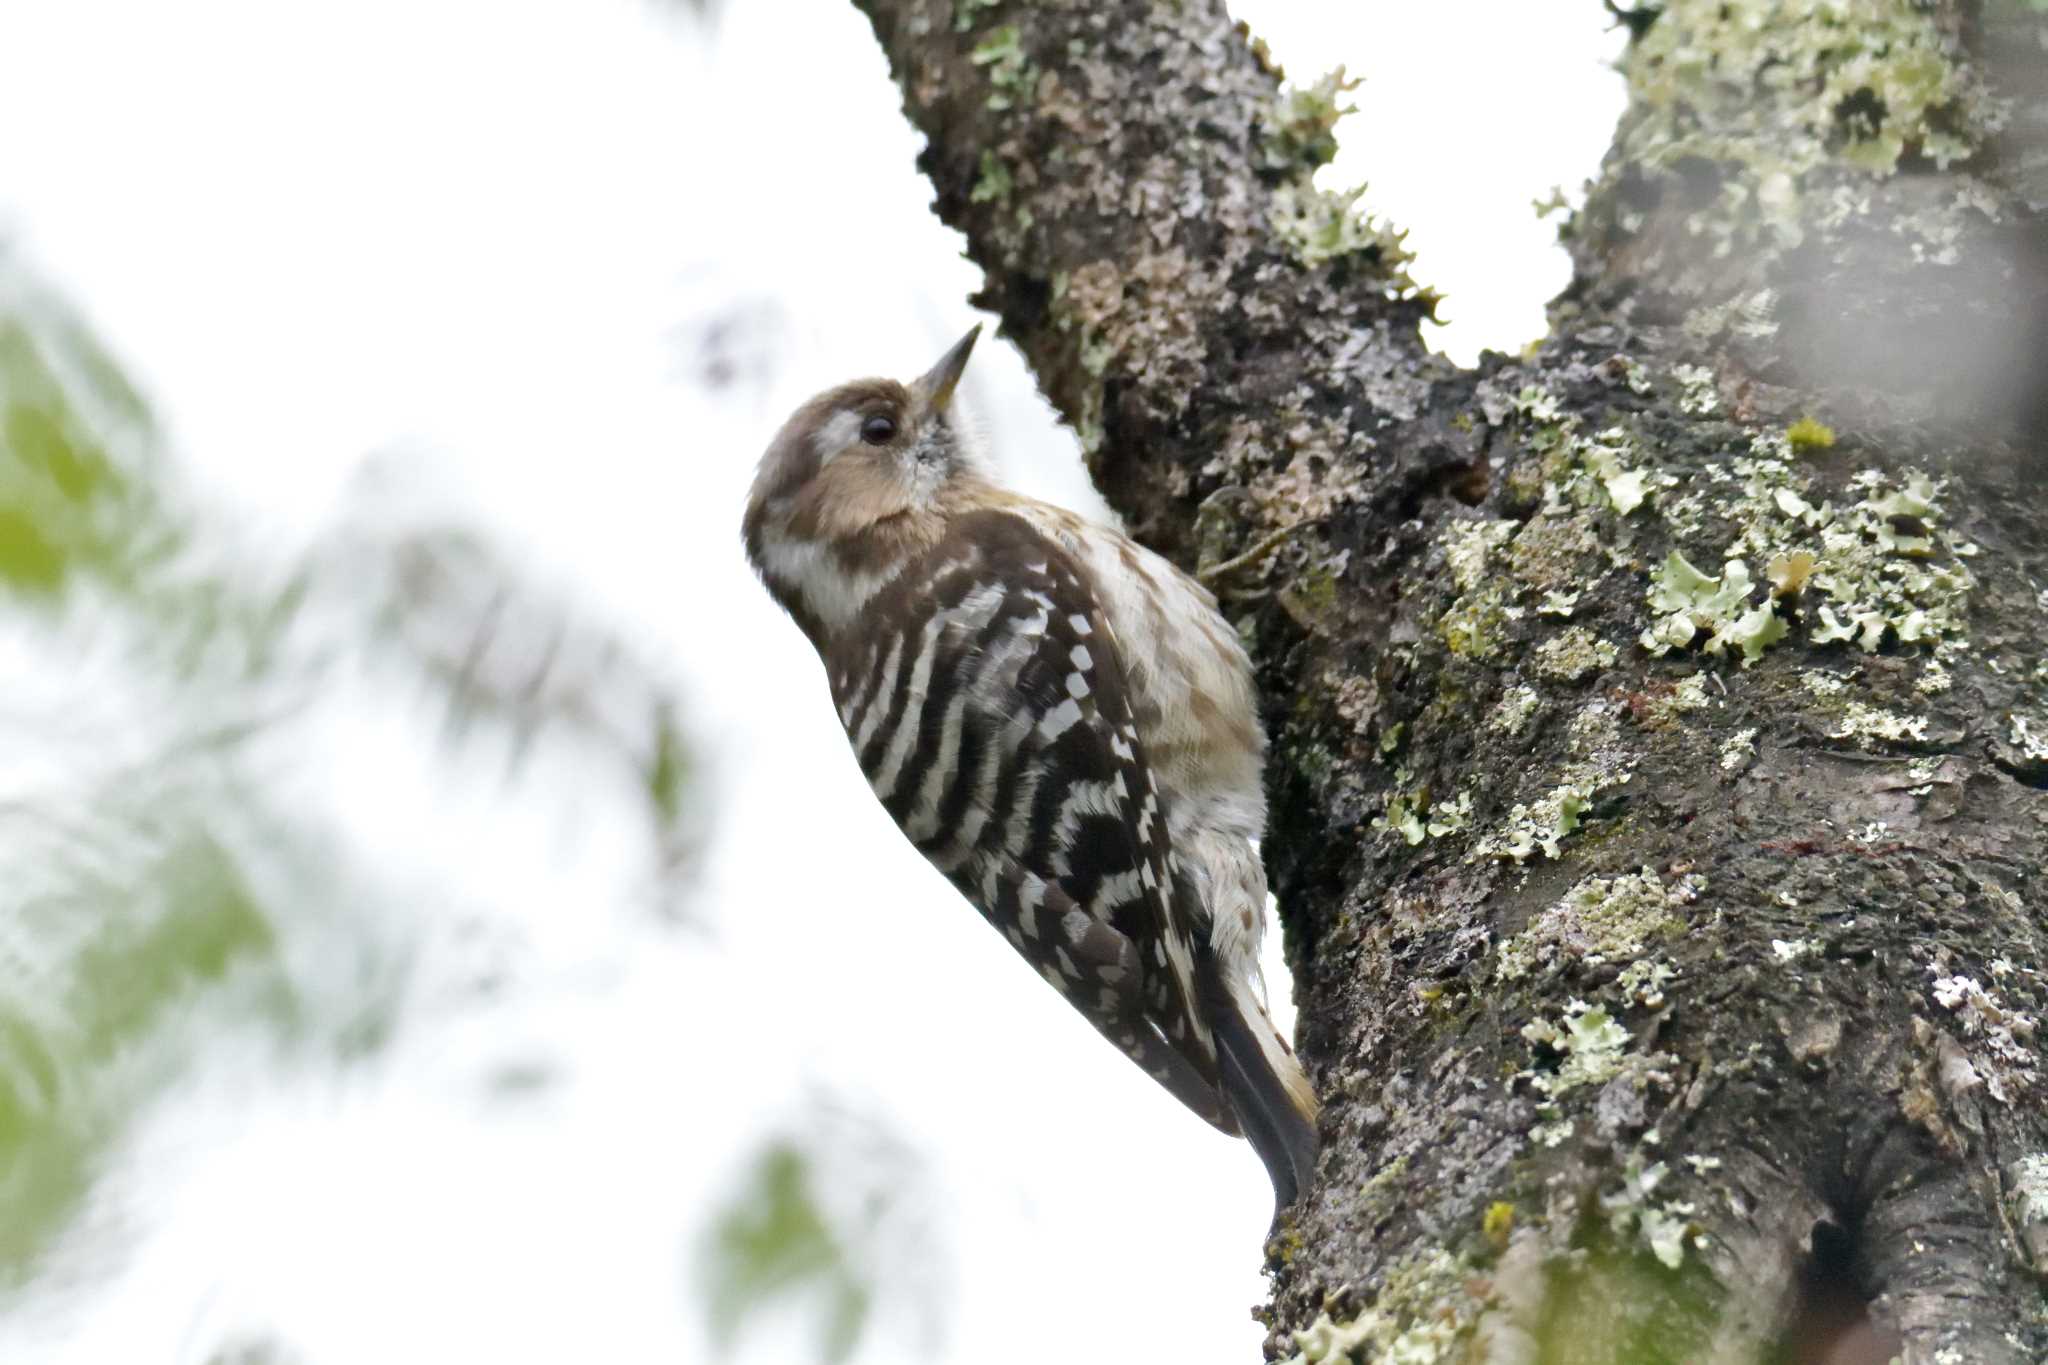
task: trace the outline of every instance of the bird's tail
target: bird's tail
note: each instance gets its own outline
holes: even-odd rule
[[[1253,983],[1224,972],[1213,951],[1205,945],[1198,949],[1197,974],[1201,1005],[1216,1042],[1223,1091],[1243,1131],[1267,1168],[1279,1210],[1290,1206],[1314,1176],[1319,1149],[1317,1127],[1318,1103],[1307,1077],[1269,1017]]]

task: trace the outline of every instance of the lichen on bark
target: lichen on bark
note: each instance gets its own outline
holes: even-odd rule
[[[1303,1360],[1756,1361],[1837,1319],[1895,1341],[1910,1360],[2048,1359],[2043,1290],[2048,1131],[2035,1023],[2048,1008],[2048,722],[2048,422],[2040,349],[2048,340],[2048,79],[2024,59],[2048,17],[2010,0],[1678,0],[1631,14],[1630,107],[1585,208],[1564,230],[1577,272],[1537,353],[1458,370],[1425,350],[1416,325],[1431,307],[1391,232],[1314,191],[1307,176],[1328,157],[1341,78],[1291,87],[1217,0],[1040,3],[859,0],[891,60],[945,219],[965,232],[991,307],[1077,433],[1103,491],[1143,538],[1205,573],[1254,647],[1273,737],[1269,858],[1302,1008],[1301,1050],[1327,1103],[1320,1180],[1275,1232],[1269,1352]]]

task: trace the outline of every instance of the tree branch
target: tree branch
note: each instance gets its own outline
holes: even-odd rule
[[[2031,145],[2011,136],[2016,122],[2036,139],[2047,110],[2035,30],[2016,4],[1894,0],[1857,11],[1853,22],[1821,20],[1809,4],[1741,5],[1675,0],[1637,24],[1624,67],[1632,96],[1601,177],[1570,234],[1576,277],[1561,315],[1622,313],[1633,326],[1680,326],[1693,346],[1723,351],[1723,367],[1770,387],[1825,388],[1854,403],[1859,420],[1981,425],[1989,415],[2022,432],[2048,412],[2039,354],[2048,337],[2048,243],[2039,212],[2042,171]]]
[[[1326,1102],[1322,1177],[1276,1239],[1272,1352],[1322,1357],[1473,1341],[1482,1360],[1741,1360],[1826,1330],[1834,1301],[1920,1358],[2048,1359],[2036,1282],[2048,1140],[2031,1029],[2048,1007],[2040,909],[2017,892],[2048,863],[2040,811],[2043,393],[2048,286],[2037,147],[2011,130],[2048,125],[2038,54],[2048,17],[2003,0],[1671,1],[1631,7],[1630,112],[1570,239],[1578,273],[1538,354],[1460,372],[1426,355],[1415,330],[1432,301],[1405,276],[1398,241],[1313,185],[1343,84],[1290,92],[1215,0],[860,0],[890,56],[946,221],[965,232],[992,306],[1087,449],[1099,486],[1150,542],[1208,569],[1253,636],[1273,739],[1266,861],[1288,925],[1305,1060]]]
[[[858,0],[887,52],[911,119],[930,141],[921,163],[936,188],[941,219],[962,231],[987,283],[976,301],[1002,315],[1004,332],[1023,349],[1050,400],[1077,430],[1102,491],[1146,534],[1185,555],[1187,510],[1167,518],[1169,500],[1202,497],[1303,456],[1331,461],[1368,449],[1385,420],[1414,414],[1431,379],[1449,373],[1429,360],[1415,330],[1434,302],[1407,277],[1397,237],[1359,217],[1349,197],[1315,190],[1308,177],[1329,154],[1340,86],[1283,95],[1279,72],[1216,0],[1018,5],[975,0]]]

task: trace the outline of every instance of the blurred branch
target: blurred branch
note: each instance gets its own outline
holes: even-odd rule
[[[95,1154],[158,1086],[167,1047],[179,1050],[189,1041],[179,1016],[199,994],[278,1017],[289,995],[276,958],[274,918],[255,898],[235,858],[207,831],[202,813],[173,802],[122,815],[114,795],[66,819],[19,808],[0,812],[0,956],[10,988],[0,1008],[0,1172],[0,1278],[20,1274],[85,1192]]]
[[[509,773],[518,773],[536,744],[547,738],[568,746],[618,773],[648,822],[657,896],[672,914],[702,840],[698,808],[683,799],[692,772],[673,683],[625,639],[557,592],[530,583],[476,533],[446,524],[409,524],[405,514],[381,504],[360,506],[315,558],[317,578],[368,607],[368,640],[415,671],[445,700],[448,736],[457,742],[491,729],[506,739]]]

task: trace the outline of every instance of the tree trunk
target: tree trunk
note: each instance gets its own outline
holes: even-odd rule
[[[995,309],[1137,534],[1206,574],[1255,646],[1274,741],[1268,857],[1298,986],[1302,1051],[1326,1103],[1321,1178],[1274,1234],[1270,1354],[1306,1360],[1667,1362],[1852,1359],[2015,1363],[2048,1359],[2048,1115],[2035,1021],[2048,1007],[2048,631],[2048,18],[2033,0],[1681,0],[1628,13],[1630,106],[1586,208],[1566,230],[1577,273],[1534,357],[1460,370],[1426,352],[1416,328],[1432,299],[1405,274],[1398,240],[1308,179],[1330,152],[1337,88],[1292,90],[1217,0],[860,0],[892,61],[944,219],[964,231]]]

